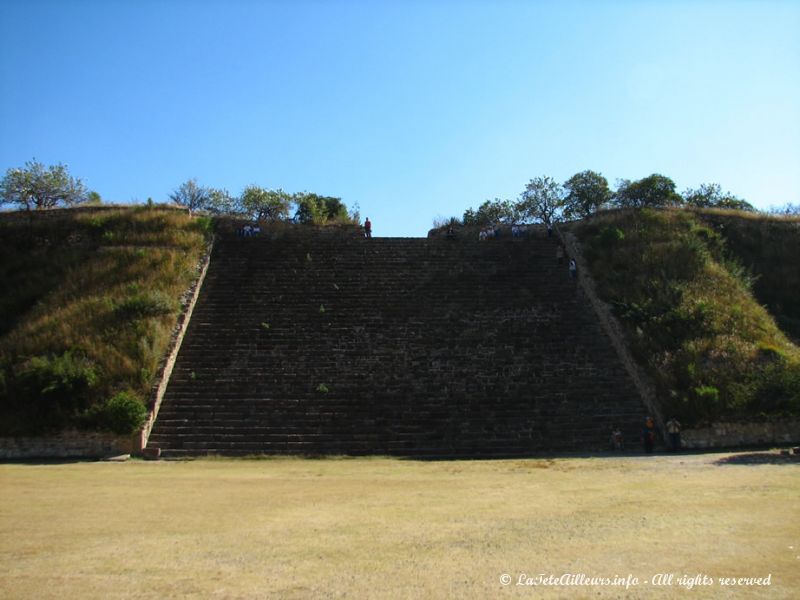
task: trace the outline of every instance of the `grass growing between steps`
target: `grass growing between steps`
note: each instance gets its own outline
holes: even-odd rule
[[[603,213],[578,226],[577,232],[601,298],[610,303],[625,327],[631,350],[655,383],[665,415],[674,414],[686,425],[728,418],[800,415],[800,350],[777,325],[774,317],[753,293],[753,274],[734,250],[743,248],[740,233],[735,244],[727,243],[727,232],[734,229],[743,231],[773,228],[772,218],[745,216],[732,220],[727,227],[714,226],[709,212],[636,210]],[[769,263],[758,263],[772,274],[795,270],[794,279],[786,276],[787,291],[777,292],[785,305],[800,306],[800,289],[796,285],[796,256],[789,251],[797,245],[800,229],[789,227],[779,235],[752,237],[760,240],[749,252],[771,257]],[[780,287],[783,276],[771,279],[768,288]]]
[[[800,491],[800,463],[774,454],[751,457],[714,455],[447,462],[418,462],[383,459],[146,462],[33,465],[0,464],[0,597],[9,599],[220,598],[306,599],[311,598],[687,598],[687,589],[677,584],[656,588],[645,582],[660,573],[713,576],[716,584],[691,590],[692,598],[792,598],[800,586],[800,522],[796,500]],[[517,587],[520,575],[583,573],[591,577],[638,577],[638,587]],[[770,587],[721,588],[717,577],[765,577],[771,574]],[[500,583],[504,573],[511,577],[511,585]]]
[[[181,309],[181,298],[198,274],[198,266],[206,246],[208,221],[190,218],[184,211],[147,207],[88,210],[69,210],[5,214],[0,219],[0,386],[0,435],[35,433],[72,426],[124,430],[126,423],[142,411]]]

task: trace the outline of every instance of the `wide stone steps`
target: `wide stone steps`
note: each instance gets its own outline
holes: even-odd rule
[[[279,239],[220,237],[149,443],[171,457],[218,453],[236,455],[271,453],[345,454],[396,454],[414,456],[518,456],[549,450],[582,450],[606,447],[612,424],[634,438],[645,413],[629,379],[564,265],[556,262],[555,242],[547,237],[483,242],[415,239],[347,239],[320,235],[286,235]]]

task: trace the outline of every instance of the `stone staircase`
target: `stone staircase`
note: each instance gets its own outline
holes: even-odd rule
[[[565,267],[555,261],[555,241],[545,238],[478,241],[402,238],[351,238],[307,232],[275,238],[225,235],[219,238],[148,446],[160,448],[163,456],[282,454],[376,454],[449,457],[523,456],[542,451],[606,449],[612,424],[618,424],[632,443],[645,414],[632,383]]]

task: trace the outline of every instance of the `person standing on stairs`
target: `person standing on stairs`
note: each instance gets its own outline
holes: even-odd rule
[[[364,229],[365,237],[367,238],[371,238],[372,236],[372,226],[370,221],[368,217],[367,219],[366,217],[364,225]]]

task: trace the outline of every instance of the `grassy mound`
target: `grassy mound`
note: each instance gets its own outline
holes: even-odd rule
[[[780,307],[799,307],[795,253],[800,235],[791,223],[762,216],[757,218],[707,212],[638,210],[603,213],[575,227],[602,299],[610,303],[624,326],[634,356],[654,380],[665,414],[674,414],[687,425],[727,418],[800,414],[800,350],[776,324],[775,318],[761,304],[761,298],[778,297]],[[753,293],[755,278],[761,274],[762,296]],[[761,231],[774,231],[772,236],[761,236]],[[780,237],[774,234],[775,227],[782,227]],[[742,240],[755,240],[751,246]]]
[[[51,211],[33,214],[13,213],[0,216],[0,316],[0,435],[31,434],[73,426],[126,433],[136,429],[144,418],[148,396],[180,312],[182,297],[198,274],[198,267],[205,249],[210,223],[207,219],[190,218],[185,212],[163,208],[135,207]]]
[[[761,215],[734,211],[706,210],[697,214],[701,219],[723,234],[727,247],[753,275],[753,292],[760,304],[765,305],[775,318],[778,325],[796,344],[800,344],[800,269],[796,263],[800,254],[800,217],[766,218]]]

